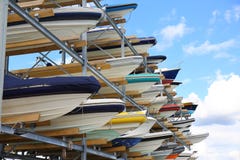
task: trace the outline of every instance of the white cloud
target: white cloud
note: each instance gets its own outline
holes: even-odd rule
[[[194,43],[193,43],[183,46],[183,51],[188,54],[191,55],[200,55],[212,53],[216,53],[220,52],[225,51],[231,48],[236,47],[237,43],[234,39],[232,39],[218,43],[212,44],[214,43],[209,42],[208,40],[204,42],[203,43],[198,45]]]
[[[220,125],[215,125],[199,127],[192,126],[192,128],[191,129],[196,131],[201,130],[202,134],[204,132],[210,132],[209,137],[203,141],[192,146],[192,149],[198,151],[198,159],[201,160],[205,160],[209,159],[214,160],[240,160],[239,154],[240,152],[239,147],[240,149],[240,139],[236,137],[238,137],[240,133],[239,129],[240,125],[240,122],[228,126]]]
[[[192,150],[198,150],[199,160],[204,160],[208,159],[215,160],[240,160],[240,137],[239,139],[240,131],[240,108],[239,106],[240,94],[238,93],[240,89],[240,76],[232,73],[227,75],[223,75],[220,71],[217,70],[215,80],[209,85],[208,92],[204,99],[200,99],[196,93],[192,93],[186,98],[182,101],[191,101],[198,104],[197,109],[193,115],[196,120],[191,128],[192,133],[199,132],[208,132],[210,133],[209,137],[205,140],[199,143],[192,146]]]
[[[196,111],[196,116],[200,118],[202,123],[217,123],[219,124],[224,123],[228,123],[223,120],[227,120],[230,122],[236,120],[237,117],[240,113],[240,109],[239,104],[240,94],[238,94],[238,92],[240,88],[240,76],[233,74],[226,75],[222,75],[220,71],[217,71],[216,75],[216,79],[215,81],[211,83],[210,87],[208,88],[208,92],[207,96],[205,96],[204,100],[199,102],[199,106],[198,107],[203,109]]]
[[[216,23],[217,19],[220,15],[220,11],[216,10],[215,10],[213,11],[212,12],[212,16],[210,20],[210,24],[212,24]]]
[[[183,17],[181,21],[181,22],[176,25],[170,25],[161,30],[160,34],[161,34],[162,37],[163,35],[163,39],[167,41],[173,41],[174,39],[183,37],[184,34],[187,33],[187,30],[185,22],[185,18]]]
[[[240,18],[240,6],[235,6],[233,10],[234,12],[234,17],[236,22],[238,22]]]
[[[231,10],[226,10],[224,14],[224,19],[225,19],[227,23],[231,23],[232,15]]]
[[[174,40],[178,39],[182,39],[181,38],[188,33],[193,32],[191,31],[194,29],[187,27],[185,18],[183,17],[182,17],[179,23],[175,25],[169,25],[159,31],[155,32],[154,34],[157,38],[158,36],[160,40],[159,43],[154,47],[161,51],[172,46],[174,41]]]
[[[224,20],[228,23],[237,22],[240,20],[240,6],[238,5],[236,6],[235,6],[231,9],[225,10],[224,14],[224,18],[223,16]]]

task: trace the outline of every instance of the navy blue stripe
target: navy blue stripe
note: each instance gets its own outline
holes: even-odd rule
[[[55,15],[50,17],[39,18],[39,22],[58,21],[67,20],[98,20],[100,19],[102,14],[101,13],[91,12],[65,12],[63,13],[55,13]],[[16,22],[8,23],[8,26],[18,25],[22,24],[26,24],[28,22],[24,21],[18,21],[20,22]]]
[[[147,60],[164,60],[162,61],[166,60],[167,57],[163,55],[156,55],[154,56],[149,56],[148,55]]]
[[[112,139],[112,144],[114,147],[119,146],[127,146],[125,147],[129,148],[139,143],[142,139],[143,138],[138,138],[132,137],[134,138],[117,138],[113,140]]]
[[[122,104],[116,105],[118,104],[113,105],[109,104],[109,105],[107,104],[105,105],[94,105],[90,106],[78,107],[73,110],[66,115],[70,115],[76,114],[89,113],[94,113],[109,112],[121,112],[125,109],[125,105],[120,105]]]
[[[106,6],[106,12],[111,12],[124,10],[129,9],[136,9],[137,5],[136,3],[132,3],[130,4],[116,5],[110,6]]]

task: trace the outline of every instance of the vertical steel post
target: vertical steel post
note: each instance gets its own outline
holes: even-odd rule
[[[82,49],[82,57],[84,61],[82,65],[83,66],[82,69],[83,67],[82,71],[82,75],[87,75],[87,61],[88,63],[87,54],[87,46],[83,46]],[[85,32],[81,34],[81,39],[87,41],[87,32]],[[82,7],[86,7],[87,5],[87,1],[86,0],[82,0]]]
[[[3,88],[4,74],[5,58],[6,40],[7,25],[8,7],[8,0],[0,0],[0,42],[1,40],[0,45],[0,89],[1,87],[0,92],[0,130],[1,132],[1,127],[2,123],[1,119],[2,111],[2,104]]]
[[[125,57],[125,42],[124,37],[121,37],[121,57]],[[121,24],[121,28],[125,27],[124,26],[124,24]],[[124,34],[123,33],[123,35],[124,35]]]
[[[86,139],[84,136],[82,139],[83,152],[82,150],[81,155],[81,160],[87,160],[87,148]]]

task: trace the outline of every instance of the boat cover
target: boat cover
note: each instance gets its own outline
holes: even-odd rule
[[[92,93],[90,94],[96,93],[100,89],[100,85],[96,78],[92,76],[84,76],[64,77],[60,77],[40,78],[26,79],[22,79],[9,75],[5,75],[4,82],[4,86],[3,99],[17,98],[24,97],[36,96],[47,95],[56,94],[77,93]]]

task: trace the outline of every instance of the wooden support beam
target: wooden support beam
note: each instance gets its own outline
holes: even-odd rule
[[[47,9],[43,9],[35,11],[30,11],[29,14],[32,18],[33,17],[41,18],[54,16],[54,14],[53,9],[49,9],[51,8]],[[13,13],[14,14],[9,14],[8,17],[8,23],[22,21],[24,21],[24,19],[17,14]]]
[[[142,65],[141,65],[133,71],[135,71],[135,73],[137,73],[145,72],[145,67]],[[149,69],[153,71],[159,67],[155,64],[150,64],[148,65],[147,65]],[[145,55],[144,53],[143,55]],[[161,77],[160,76],[160,78],[161,78]]]
[[[79,5],[79,4],[81,5],[82,4],[82,0],[45,0],[45,2],[43,6],[45,8],[56,8],[60,6],[63,6],[61,7],[66,6]],[[94,0],[86,0],[86,2],[91,2]],[[59,5],[56,5],[57,4]]]
[[[173,124],[171,122],[165,121],[163,124],[168,128],[174,127],[173,126]]]
[[[187,140],[183,141],[188,145],[189,145],[189,146],[193,144],[189,141]]]
[[[46,147],[49,150],[61,150],[63,147],[58,146],[50,144],[34,142],[30,144],[30,143],[25,144],[23,143],[20,144],[20,143],[16,145],[17,144],[9,144],[9,145],[5,147],[6,152],[7,151],[11,150],[14,145],[14,151],[20,151],[25,150],[23,151],[29,150],[27,151],[33,150],[37,151],[38,150],[46,150]],[[98,145],[106,144],[107,142],[107,140],[103,139],[96,139],[94,140],[86,140],[86,142],[87,146]],[[81,141],[69,141],[69,149],[71,149],[71,144],[83,145]],[[118,148],[118,150],[122,151],[121,150],[121,148]],[[109,152],[113,151],[111,149],[110,148]],[[115,149],[116,151],[117,149],[117,148]],[[114,152],[114,148],[113,150]]]
[[[105,152],[111,152],[109,153],[114,152],[125,152],[126,150],[126,146],[120,146],[116,147],[106,148],[101,149]]]
[[[28,72],[28,76],[31,77],[46,77],[51,76],[64,75],[65,73],[58,68],[60,67],[62,68],[66,71],[71,74],[78,73],[80,74],[82,71],[82,64],[78,63],[69,63],[71,64],[67,64],[59,65],[59,67],[56,66],[39,67],[31,69],[32,70]],[[90,64],[97,68],[101,68],[101,70],[110,69],[111,65],[107,63],[103,63],[95,64],[94,62],[90,62]],[[27,69],[21,69],[19,70],[15,70],[11,71],[13,74],[20,75],[20,76],[24,74],[29,70]]]
[[[141,106],[143,106],[147,107],[151,106],[151,102],[149,101],[134,101]],[[124,105],[128,108],[131,108],[136,106],[133,106],[130,102],[126,102],[126,105]]]
[[[93,98],[97,99],[98,98],[104,98],[102,97],[107,98],[121,98],[121,95],[120,95],[115,92],[111,92],[113,93],[105,94],[97,94],[92,97]],[[126,95],[131,97],[134,98],[141,97],[141,93],[139,91],[133,90],[131,91],[126,91]]]
[[[47,38],[43,38],[39,39],[30,41],[19,42],[15,43],[7,43],[6,46],[6,55],[9,56],[25,54],[47,51],[60,49],[59,47],[55,45],[52,41]],[[62,41],[68,41],[70,42],[75,41],[74,44],[79,38],[79,36],[73,36],[69,37],[60,37],[58,38]],[[81,43],[84,46],[88,43],[85,41]]]
[[[45,131],[37,132],[35,133],[43,136],[54,137],[70,136],[79,135],[80,135],[79,130],[79,128],[69,128],[67,129],[62,129],[51,131]],[[0,143],[6,143],[23,142],[30,141],[32,140],[28,139],[17,136],[10,135],[4,134],[5,135],[0,135]]]
[[[142,156],[142,157],[128,158],[128,160],[153,160],[155,159],[151,156]]]
[[[126,23],[126,19],[118,19],[116,20],[112,20],[116,23],[114,24]],[[97,26],[101,26],[110,25],[110,22],[108,21],[104,21],[99,23],[98,22]]]
[[[16,3],[22,8],[32,8],[39,7],[43,7],[44,2],[46,1],[44,0],[35,0],[31,1],[22,2]]]
[[[115,78],[109,78],[108,80],[113,83],[117,86],[122,85],[126,85],[128,83],[125,77],[117,77]],[[102,88],[103,87],[107,87],[107,85],[104,81],[100,80],[99,81],[99,82]]]
[[[136,157],[140,157],[142,155],[141,152],[128,152],[127,154],[128,158],[133,157],[131,158]]]
[[[23,114],[11,116],[6,116],[2,117],[1,123],[2,122],[4,124],[13,124],[21,122],[36,122],[38,121],[40,117],[40,113],[32,113],[28,114]]]
[[[174,127],[170,127],[169,129],[173,132],[179,131],[178,130],[178,128]]]
[[[19,5],[21,6],[19,7],[26,8],[33,8],[37,7],[42,8],[56,8],[60,6],[68,6],[82,4],[82,0],[19,0],[18,6]],[[87,2],[92,2],[92,0],[87,0]]]

